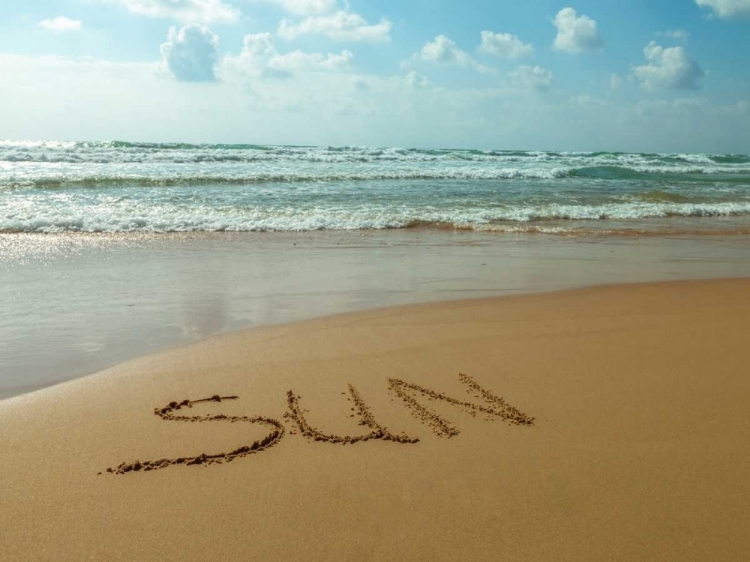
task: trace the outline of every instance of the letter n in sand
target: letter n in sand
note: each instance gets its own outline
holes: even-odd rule
[[[484,406],[457,399],[421,386],[398,379],[389,379],[389,387],[396,395],[404,401],[414,417],[427,423],[438,436],[452,437],[459,434],[458,429],[453,425],[434,411],[422,405],[414,398],[413,393],[420,393],[432,399],[441,400],[460,407],[474,415],[478,412],[497,416],[514,424],[530,426],[534,424],[534,418],[527,415],[510,405],[502,398],[481,387],[478,383],[466,374],[459,373],[459,380],[470,388],[477,398],[483,398],[488,405]]]

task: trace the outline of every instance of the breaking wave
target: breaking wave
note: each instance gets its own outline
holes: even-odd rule
[[[66,208],[64,212],[54,206],[0,218],[0,232],[108,232],[279,231],[348,230],[388,229],[433,226],[466,230],[484,230],[511,231],[524,224],[544,230],[542,223],[609,221],[627,221],[631,223],[645,219],[669,218],[750,217],[750,203],[696,204],[673,203],[633,204],[615,204],[596,206],[555,205],[532,207],[511,207],[499,209],[477,209],[445,210],[421,208],[405,208],[395,209],[383,206],[371,206],[367,208],[260,208],[152,205],[144,206],[136,202],[116,202],[96,207]]]
[[[648,230],[654,224],[728,219],[733,229],[750,217],[750,155],[728,155],[518,151],[349,147],[266,146],[262,145],[106,142],[0,141],[0,232],[113,232],[272,231],[341,230],[430,227],[509,232],[568,232],[584,228]]]

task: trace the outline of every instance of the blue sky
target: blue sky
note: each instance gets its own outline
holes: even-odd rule
[[[454,146],[482,148],[750,153],[750,0],[604,0],[556,1],[350,0],[30,0],[0,3],[0,139],[127,140],[415,146]]]

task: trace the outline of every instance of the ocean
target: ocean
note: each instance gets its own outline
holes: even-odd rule
[[[750,157],[725,155],[589,153],[340,147],[162,144],[114,142],[0,142],[0,399],[101,370],[116,363],[225,332],[377,307],[565,289],[598,284],[750,276],[750,212]]]
[[[537,233],[572,236],[603,235],[750,234],[750,155],[595,153],[392,148],[166,144],[115,142],[36,142],[0,141],[0,233],[253,232],[435,228],[506,233]]]

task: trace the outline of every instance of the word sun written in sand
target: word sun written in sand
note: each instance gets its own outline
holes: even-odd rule
[[[190,422],[210,422],[214,421],[241,422],[264,425],[270,432],[262,439],[228,452],[150,461],[123,462],[118,467],[106,469],[108,473],[121,474],[160,469],[175,465],[204,465],[229,462],[235,459],[264,451],[279,443],[286,433],[282,422],[275,419],[258,416],[198,415],[183,415],[176,413],[202,403],[221,402],[227,400],[237,400],[237,396],[215,396],[210,398],[173,402],[162,408],[155,408],[154,413],[164,420]],[[419,385],[396,379],[388,379],[389,391],[402,400],[414,417],[428,425],[437,436],[450,438],[459,434],[458,429],[447,420],[420,403],[414,396],[420,394],[431,400],[441,400],[458,407],[474,416],[478,413],[494,416],[516,425],[529,426],[534,425],[534,419],[510,405],[502,398],[483,388],[467,374],[459,373],[459,381],[469,387],[467,391],[488,404],[484,406],[454,398]],[[395,434],[377,423],[369,408],[355,387],[349,384],[348,388],[353,410],[360,419],[359,424],[369,429],[369,433],[356,436],[344,436],[323,433],[308,422],[299,403],[301,398],[292,391],[287,392],[288,411],[283,414],[286,421],[295,424],[301,434],[309,440],[331,443],[352,444],[370,440],[381,440],[407,444],[415,444],[420,440],[403,434]]]

